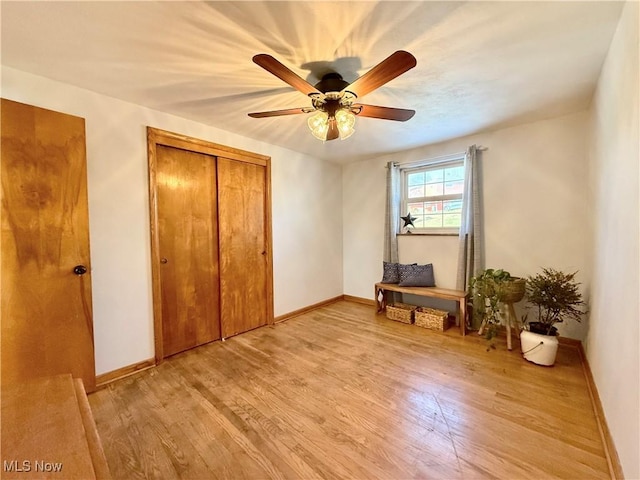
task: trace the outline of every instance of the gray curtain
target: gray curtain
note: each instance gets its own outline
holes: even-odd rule
[[[401,190],[400,175],[400,169],[398,165],[388,161],[387,166],[386,197],[384,233],[384,240],[383,261],[394,263],[398,263],[399,261],[397,236],[400,219]],[[399,302],[401,298],[401,294],[394,292],[387,292],[387,300],[388,304],[393,304]]]
[[[479,157],[481,153],[475,145],[468,148],[464,161],[465,173],[465,186],[463,196],[463,205],[462,220],[459,235],[458,266],[456,288],[460,290],[467,290],[471,278],[477,273],[484,269],[484,254],[482,204],[482,194],[479,170]]]
[[[398,261],[398,247],[397,236],[400,217],[401,190],[400,179],[400,170],[398,165],[390,161],[387,165],[386,200],[384,234],[384,240],[383,261],[397,263]]]

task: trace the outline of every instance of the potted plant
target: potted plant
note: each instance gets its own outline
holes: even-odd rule
[[[525,359],[537,364],[549,366],[554,364],[558,346],[556,323],[561,323],[566,319],[573,319],[580,322],[582,316],[585,312],[585,303],[579,290],[579,283],[575,281],[576,272],[568,274],[551,268],[543,268],[541,273],[534,276],[529,276],[526,287],[527,302],[530,304],[529,309],[533,308],[535,317],[534,321],[528,320],[528,314],[523,319],[523,323],[528,324],[528,329],[521,332],[521,346]]]
[[[486,327],[485,338],[490,341],[497,335],[497,331],[502,322],[501,317],[503,305],[518,302],[524,297],[526,280],[518,277],[512,277],[509,272],[502,269],[486,269],[472,278],[469,284],[469,295],[474,321],[479,322],[480,327],[478,332],[481,336]],[[495,348],[492,342],[490,348]]]

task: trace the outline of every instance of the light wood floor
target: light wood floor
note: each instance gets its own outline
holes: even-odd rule
[[[496,350],[487,351],[485,342],[475,334],[462,338],[454,327],[442,334],[395,322],[373,313],[373,307],[342,301],[271,327],[266,327],[172,357],[158,367],[114,383],[88,397],[114,478],[344,479],[479,478],[524,479],[562,478],[571,479],[609,478],[606,460],[577,349],[561,345],[555,367],[539,367],[524,360],[518,351],[507,352],[503,339],[498,341]]]

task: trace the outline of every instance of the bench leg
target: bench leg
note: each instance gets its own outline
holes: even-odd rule
[[[466,333],[466,321],[467,317],[466,310],[466,297],[464,297],[459,299],[458,304],[459,304],[458,313],[460,332],[463,337]]]
[[[377,313],[381,313],[385,310],[386,306],[386,294],[385,290],[381,289],[382,288],[375,287],[375,300],[377,309]]]

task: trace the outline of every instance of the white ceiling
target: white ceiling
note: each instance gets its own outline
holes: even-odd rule
[[[217,2],[61,2],[1,1],[2,64],[329,160],[340,162],[424,145],[482,131],[587,109],[621,11],[620,2],[398,2],[394,1],[334,2],[301,1]],[[335,70],[350,83],[396,50],[409,50],[416,57],[418,66],[359,100],[363,103],[417,110],[414,118],[405,123],[358,117],[355,134],[348,139],[323,143],[313,138],[306,126],[306,115],[258,119],[248,118],[248,112],[310,106],[309,99],[250,61],[256,53],[269,53],[314,85],[326,71]]]

